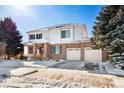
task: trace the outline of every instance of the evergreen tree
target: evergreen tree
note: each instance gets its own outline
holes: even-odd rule
[[[114,17],[115,16],[117,11],[119,10],[117,9],[121,6],[106,6],[102,8],[99,14],[96,18],[96,20],[95,24],[93,28],[93,38],[92,36],[91,40],[94,46],[92,47],[95,48],[102,48],[102,49],[106,48],[106,44],[107,45],[104,40],[105,40],[106,37],[105,37],[108,32],[112,30],[110,30],[111,28],[110,26],[110,28],[106,26],[109,24],[110,19]]]
[[[108,49],[109,52],[111,56],[111,62],[115,63],[113,64],[119,64],[116,66],[120,66],[121,63],[121,67],[124,62],[123,58],[124,48],[124,30],[123,32],[124,26],[124,6],[120,5],[118,6],[106,6],[103,8],[102,9],[97,18],[97,20],[94,27],[92,42],[93,43],[95,48],[100,48],[104,49],[104,48]]]
[[[7,58],[10,59],[10,55],[13,55],[14,56],[18,54],[23,51],[23,47],[22,49],[23,45],[21,44],[22,40],[22,37],[18,30],[17,29],[16,25],[12,20],[11,18],[5,18],[2,23],[2,27],[6,34],[5,35],[7,45],[6,50]]]

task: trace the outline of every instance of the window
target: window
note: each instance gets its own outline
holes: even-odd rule
[[[29,40],[35,39],[35,35],[33,34],[31,35],[29,35]]]
[[[42,39],[42,33],[40,34],[36,34],[36,39]]]
[[[52,47],[52,53],[56,54],[60,54],[60,46],[59,45],[55,45],[53,46]]]
[[[85,47],[84,50],[92,50],[92,48],[90,47]]]
[[[70,30],[63,30],[65,31],[61,31],[61,38],[70,38]]]

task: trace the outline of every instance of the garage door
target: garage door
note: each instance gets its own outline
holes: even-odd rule
[[[84,61],[91,62],[102,62],[102,50],[85,50],[84,55]]]
[[[67,52],[66,56],[67,60],[80,60],[81,56],[81,49],[79,48],[67,48]]]

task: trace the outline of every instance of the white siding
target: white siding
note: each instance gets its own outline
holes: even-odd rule
[[[42,39],[43,37],[44,39],[49,40],[50,39],[49,36],[49,34],[50,36],[49,31],[44,31],[42,35]]]
[[[28,46],[24,46],[24,55],[28,55]]]
[[[67,42],[71,42],[71,44],[74,40],[74,42],[77,41],[83,41],[83,39],[85,39],[83,35],[85,32],[86,34],[84,35],[87,35],[87,31],[82,31],[85,30],[86,30],[84,26],[84,25],[73,24],[71,25],[67,25],[63,27],[57,28],[52,28],[48,30],[49,29],[45,30],[40,29],[42,30],[38,30],[34,32],[29,32],[28,35],[29,37],[29,34],[35,34],[42,33],[42,39],[45,39],[49,41],[50,42],[60,42],[58,43]],[[70,30],[70,38],[68,38],[62,39],[61,36],[61,30]],[[39,39],[34,39],[36,40],[28,40],[31,41],[37,41],[38,40],[39,42]]]
[[[28,38],[30,34],[35,34],[35,39],[33,40],[28,40],[31,41],[39,41],[43,39],[49,40],[50,39],[49,36],[49,34],[50,36],[49,31],[39,31],[35,32],[32,32],[28,33]],[[36,34],[39,34],[42,33],[42,39],[36,39]]]
[[[78,41],[81,40],[82,42],[83,38],[83,33],[82,26],[75,26],[74,29],[74,41]]]
[[[53,29],[51,29],[49,35],[50,33],[50,41],[52,42],[56,41],[54,42],[59,42],[60,40],[60,30],[57,28]]]
[[[60,29],[60,40],[63,41],[67,41],[65,42],[69,41],[73,41],[73,26],[67,26]],[[70,38],[61,38],[61,31],[64,30],[70,30]]]

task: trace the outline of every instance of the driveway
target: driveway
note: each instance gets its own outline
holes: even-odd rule
[[[59,62],[53,65],[47,67],[47,68],[51,68],[64,69],[77,70],[83,70],[87,71],[91,73],[104,73],[105,75],[106,72],[103,68],[102,64],[100,67],[98,63],[99,62],[88,62],[80,61],[76,62],[75,60],[75,62],[71,62],[67,61],[68,62]]]
[[[4,73],[9,72],[10,74],[10,70],[13,70],[14,68],[14,70],[18,68],[22,68],[26,67],[31,68],[51,68],[64,69],[79,70],[87,70],[87,71],[89,70],[84,67],[85,66],[87,65],[84,63],[89,63],[87,62],[80,61],[76,62],[77,61],[73,62],[68,62],[70,61],[62,62],[48,61],[14,61],[10,60],[12,61],[8,61],[4,60],[6,61],[0,62],[0,73]],[[93,67],[93,69],[88,71],[92,72],[90,71],[95,72],[93,71],[98,72],[99,72],[98,69],[98,67],[95,67],[95,70],[94,67],[92,65],[87,67]]]
[[[84,62],[61,62],[57,64],[54,64],[54,65],[47,67],[50,68],[54,68],[67,69],[79,70],[83,68],[84,66]]]

